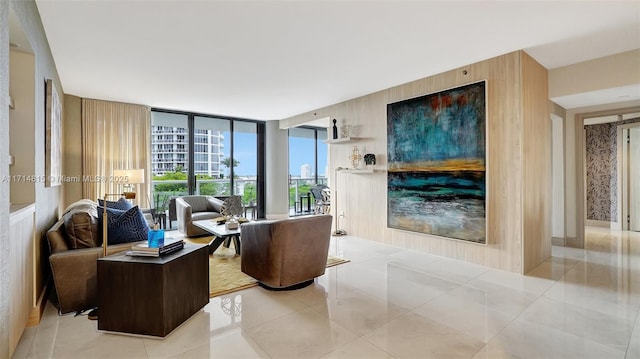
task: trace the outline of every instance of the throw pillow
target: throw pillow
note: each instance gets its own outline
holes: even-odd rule
[[[108,245],[115,244],[147,240],[149,227],[141,210],[136,205],[128,210],[124,211],[107,207],[107,219],[108,241]],[[104,207],[98,206],[98,214],[101,226],[103,222],[103,215]]]
[[[107,208],[114,209],[123,210],[121,211],[126,211],[132,208],[133,206],[129,201],[124,198],[121,198],[117,200],[119,201],[106,201],[107,205]],[[106,202],[102,199],[98,199],[98,205],[102,207],[104,207],[104,202]]]
[[[64,224],[67,235],[67,244],[71,249],[90,248],[101,245],[100,234],[98,226],[98,218],[87,211],[72,211],[65,214],[63,217]]]

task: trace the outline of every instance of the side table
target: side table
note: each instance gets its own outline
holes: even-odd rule
[[[121,253],[97,259],[98,297],[98,330],[161,337],[165,337],[209,302],[209,261],[207,245],[202,245],[187,243],[182,250],[160,257],[134,257]]]

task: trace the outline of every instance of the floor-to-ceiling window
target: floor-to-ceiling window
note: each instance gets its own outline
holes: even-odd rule
[[[313,198],[309,190],[314,185],[327,183],[327,144],[323,142],[327,140],[327,130],[323,128],[300,127],[289,129],[289,200],[290,214],[294,215],[298,214],[306,214],[313,211]]]
[[[263,188],[260,184],[264,174],[264,166],[259,166],[259,159],[263,158],[264,122],[154,109],[151,116],[152,191],[154,208],[166,201],[166,197],[196,194],[217,196],[240,195],[246,205],[256,212],[256,217],[263,213]]]

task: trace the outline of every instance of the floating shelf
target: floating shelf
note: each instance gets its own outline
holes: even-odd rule
[[[370,174],[374,173],[374,169],[343,169],[345,170],[341,170],[346,173],[361,174]]]
[[[356,137],[343,137],[345,138],[341,138],[329,140],[324,141],[324,143],[329,144],[336,144],[343,143],[354,142],[360,140],[360,138]]]

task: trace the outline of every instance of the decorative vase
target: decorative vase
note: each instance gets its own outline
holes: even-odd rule
[[[350,137],[351,133],[351,125],[343,124],[341,127],[341,132],[340,134],[341,138],[346,138]]]
[[[164,245],[164,230],[162,229],[150,229],[148,232],[148,244],[149,248],[159,248]]]

